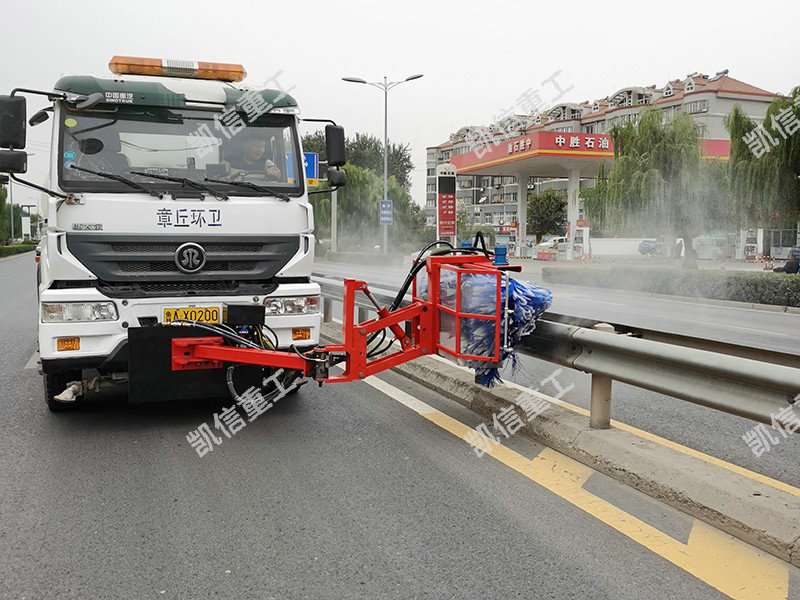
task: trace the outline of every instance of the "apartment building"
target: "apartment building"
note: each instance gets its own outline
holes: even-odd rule
[[[564,102],[535,114],[511,116],[488,126],[466,126],[453,133],[446,142],[427,148],[426,210],[428,225],[435,225],[435,172],[437,165],[450,162],[453,156],[478,150],[481,139],[503,140],[539,131],[592,134],[607,134],[614,125],[638,121],[640,111],[647,106],[659,107],[665,121],[682,112],[691,116],[700,126],[705,147],[728,148],[729,137],[723,121],[736,104],[754,121],[761,122],[775,94],[731,77],[726,69],[711,76],[693,72],[685,78],[669,81],[661,87],[654,85],[625,87],[603,98],[577,103]],[[516,221],[518,206],[518,185],[514,176],[491,177],[476,175],[458,175],[457,180],[457,207],[469,223],[493,228],[499,233],[505,233]],[[566,179],[531,179],[527,182],[529,191],[551,188],[566,189]],[[581,179],[581,188],[593,185],[593,179]]]

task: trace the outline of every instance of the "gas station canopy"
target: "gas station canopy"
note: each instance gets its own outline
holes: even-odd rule
[[[611,169],[614,158],[613,139],[607,134],[576,133],[552,131],[536,131],[506,140],[490,139],[473,150],[452,156],[450,160],[455,167],[457,175],[492,176],[515,176],[517,180],[517,213],[519,222],[515,232],[522,241],[526,237],[528,182],[529,177],[567,178],[567,201],[568,223],[567,234],[570,239],[576,231],[579,208],[578,198],[581,178],[596,178],[600,165],[605,165],[606,172]],[[730,147],[730,141],[701,139],[699,143],[702,159],[727,159]],[[516,255],[522,258],[524,251],[523,243],[516,243]],[[567,252],[568,258],[572,259],[572,243]]]
[[[608,134],[582,134],[545,131],[540,131],[507,140],[490,142],[484,147],[451,157],[451,162],[456,166],[458,175],[477,175],[496,176],[513,175],[531,177],[568,177],[577,170],[581,178],[594,178],[601,163],[609,169],[614,158],[613,141]]]

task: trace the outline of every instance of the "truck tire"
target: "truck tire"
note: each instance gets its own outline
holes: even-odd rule
[[[44,392],[45,398],[48,408],[51,412],[65,412],[74,410],[78,408],[82,401],[82,397],[78,397],[75,402],[67,403],[57,402],[52,397],[59,394],[64,391],[69,382],[80,380],[82,373],[80,370],[69,370],[56,373],[43,373],[44,385]]]

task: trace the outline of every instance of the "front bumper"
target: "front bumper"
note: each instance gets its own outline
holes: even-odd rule
[[[128,362],[127,348],[128,328],[150,326],[163,322],[163,308],[192,306],[201,307],[222,307],[223,303],[261,303],[268,297],[308,296],[320,294],[320,287],[314,283],[281,283],[276,290],[268,296],[235,296],[191,298],[177,297],[123,299],[109,298],[95,288],[85,288],[42,291],[40,302],[86,302],[111,301],[115,303],[119,317],[116,321],[61,323],[39,323],[39,344],[42,367],[45,372],[54,372],[69,369],[81,369],[100,368],[110,370],[123,370]],[[279,348],[289,348],[292,344],[292,328],[310,328],[310,339],[296,343],[303,346],[313,346],[319,342],[321,313],[297,315],[266,316],[265,322],[278,336]],[[57,339],[66,337],[80,337],[80,350],[57,351]]]

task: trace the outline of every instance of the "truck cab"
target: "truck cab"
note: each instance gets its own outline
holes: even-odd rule
[[[302,150],[298,133],[299,110],[295,99],[281,89],[253,88],[240,84],[245,74],[242,66],[114,57],[110,64],[113,77],[66,76],[45,93],[53,104],[30,119],[34,125],[53,115],[49,179],[43,186],[17,178],[24,141],[24,122],[20,141],[17,119],[24,90],[0,99],[0,147],[0,171],[42,191],[42,213],[46,223],[37,275],[40,310],[38,341],[46,400],[52,411],[73,408],[79,399],[53,399],[92,368],[106,381],[127,382],[132,364],[148,364],[139,357],[132,357],[128,334],[134,329],[174,323],[201,326],[221,323],[226,304],[263,304],[270,348],[303,350],[318,344],[321,323],[319,286],[310,279],[314,256],[313,213],[305,183]],[[131,397],[132,402],[214,395],[225,381],[218,386],[189,386],[153,397]],[[343,131],[329,124],[333,156],[343,153]]]

